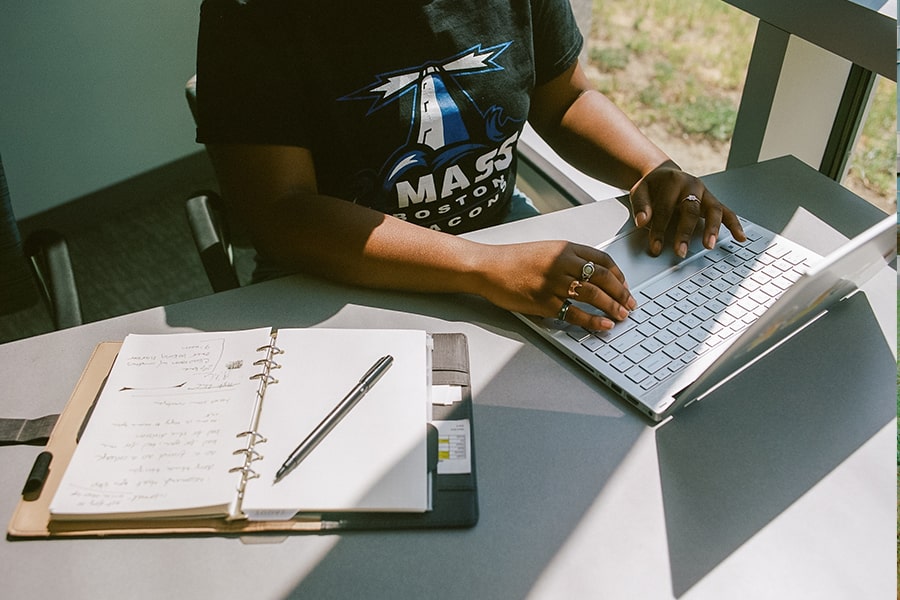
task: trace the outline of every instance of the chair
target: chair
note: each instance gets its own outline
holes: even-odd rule
[[[232,237],[223,200],[215,191],[205,190],[194,194],[186,202],[186,213],[190,229],[208,279],[215,293],[239,287],[240,283],[235,267]],[[196,123],[197,110],[196,101],[196,75],[187,81],[185,92],[189,107]]]
[[[12,208],[3,166],[0,159],[0,314],[11,314],[34,305],[40,298],[48,311],[56,330],[82,324],[83,320],[77,288],[66,241],[62,235],[55,231],[44,229],[29,234],[23,242]]]

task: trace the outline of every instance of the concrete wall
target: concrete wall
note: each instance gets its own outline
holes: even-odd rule
[[[0,23],[0,148],[16,216],[20,219],[113,184],[201,149],[194,142],[194,127],[184,99],[183,85],[195,68],[196,38],[200,0],[156,0],[152,2],[125,2],[102,0],[50,0],[43,2],[7,0]]]

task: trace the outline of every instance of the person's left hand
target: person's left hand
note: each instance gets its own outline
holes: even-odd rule
[[[724,223],[738,242],[746,240],[741,224],[735,213],[724,205],[708,190],[700,179],[683,171],[671,161],[666,161],[638,181],[631,190],[630,196],[635,222],[638,227],[649,226],[649,253],[656,257],[662,252],[666,232],[673,219],[678,219],[675,223],[674,250],[679,257],[685,258],[691,237],[701,216],[705,221],[702,241],[706,248],[715,247],[720,227]]]

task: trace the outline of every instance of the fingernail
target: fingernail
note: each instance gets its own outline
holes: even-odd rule
[[[717,241],[717,236],[714,234],[710,234],[707,241],[707,248],[711,248],[710,249],[714,247]]]
[[[630,296],[626,304],[628,309],[628,310],[632,311],[637,308],[637,304],[636,299],[632,296]]]
[[[651,253],[654,255],[658,255],[661,253],[662,249],[662,242],[658,240],[651,242]]]
[[[645,222],[646,224],[646,213],[642,211],[635,213],[635,225],[638,227],[642,227]]]
[[[627,309],[624,307],[620,307],[618,311],[618,316],[620,320],[623,320],[627,318],[629,313]]]
[[[603,330],[612,330],[615,324],[612,320],[606,318],[602,318],[600,323],[602,331]]]
[[[688,247],[686,243],[683,242],[678,245],[677,250],[676,252],[679,257],[684,258],[686,257]]]

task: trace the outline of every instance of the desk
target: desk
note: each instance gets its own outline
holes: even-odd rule
[[[852,309],[828,317],[802,350],[757,364],[715,395],[657,428],[603,386],[574,367],[509,314],[476,298],[390,293],[349,288],[297,276],[78,327],[0,346],[4,376],[4,414],[31,417],[60,411],[91,350],[98,341],[120,339],[129,332],[160,332],[261,326],[412,327],[466,333],[471,349],[481,520],[472,530],[295,536],[259,544],[219,538],[4,541],[0,546],[6,598],[194,597],[199,598],[643,598],[886,597],[894,595],[895,536],[894,275],[887,267],[866,289]],[[794,159],[786,158],[709,177],[710,188],[749,217],[824,251],[877,220],[881,213]],[[597,244],[629,219],[624,206],[612,199],[477,233],[486,241],[565,236]],[[0,448],[0,514],[7,523],[38,447]]]

